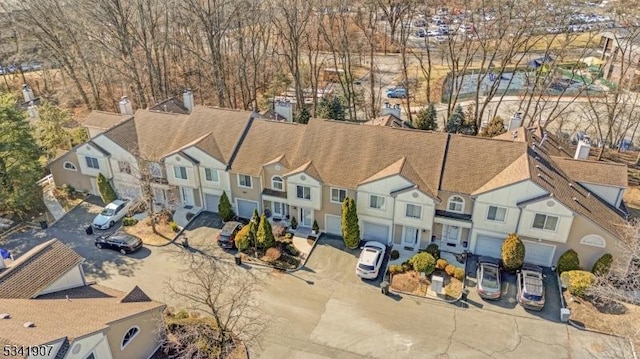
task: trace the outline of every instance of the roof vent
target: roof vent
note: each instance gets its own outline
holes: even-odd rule
[[[535,168],[539,169],[541,167],[537,164],[536,163]]]
[[[540,173],[537,174],[538,177],[542,177],[542,174]]]
[[[591,193],[589,191],[587,194],[587,198],[590,198]]]
[[[570,185],[568,186],[573,188],[575,186],[571,183],[567,184]]]
[[[537,160],[540,160],[540,157],[538,156],[533,157]]]
[[[23,325],[23,327],[27,328],[31,328],[35,327],[35,323],[31,322],[25,322]]]
[[[577,202],[578,202],[578,199],[575,197],[572,198],[572,199]]]
[[[10,319],[11,317],[9,313],[4,313],[0,314],[0,319]]]

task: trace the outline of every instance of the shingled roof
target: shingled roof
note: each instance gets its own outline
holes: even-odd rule
[[[94,110],[88,116],[82,124],[87,127],[91,127],[103,129],[107,129],[112,127],[124,121],[133,117],[134,116],[128,115],[123,115],[118,113],[114,113]]]
[[[74,267],[83,262],[83,258],[70,248],[55,238],[35,247],[15,260],[7,269],[0,273],[0,298],[18,298],[27,299],[35,297],[57,280],[67,273]]]
[[[161,310],[165,304],[149,300],[131,300],[132,296],[141,297],[147,297],[138,287],[127,294],[117,290],[97,285],[90,285],[40,296],[36,299],[0,299],[0,312],[9,314],[11,318],[0,320],[0,343],[12,343],[16,345],[38,345],[52,342],[66,338],[71,342],[76,338],[105,329],[110,323],[156,309]],[[24,322],[33,322],[36,326],[28,328],[23,326]]]
[[[601,184],[625,188],[628,187],[628,170],[626,165],[610,162],[583,160],[577,160],[570,158],[555,156],[550,157],[560,168],[567,175],[578,182],[596,184]]]

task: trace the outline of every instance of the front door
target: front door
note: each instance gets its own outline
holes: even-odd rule
[[[91,179],[90,177],[91,190],[93,195],[99,196],[100,195],[99,190],[97,184],[97,179],[92,177]]]
[[[182,204],[187,205],[191,205],[193,206],[195,202],[194,199],[194,192],[192,188],[186,187],[181,187]]]
[[[404,235],[403,244],[405,247],[409,247],[416,248],[418,243],[420,234],[420,230],[418,228],[412,227],[405,227]]]
[[[312,209],[304,208],[300,208],[300,226],[305,227],[312,227],[313,223],[313,211]]]
[[[279,202],[272,202],[272,206],[273,218],[275,218],[280,219],[285,218],[288,213],[287,205],[283,203]]]
[[[443,242],[450,244],[457,245],[459,244],[460,232],[461,231],[460,227],[456,226],[448,225],[443,225],[443,229],[442,238]]]

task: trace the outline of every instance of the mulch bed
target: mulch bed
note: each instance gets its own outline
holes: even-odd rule
[[[419,273],[411,270],[403,273],[399,273],[392,276],[390,285],[391,289],[407,293],[409,293],[421,296],[426,296],[428,287],[431,283],[429,278],[421,280]]]
[[[156,225],[156,229],[159,234],[154,234],[151,227],[149,218],[145,218],[133,226],[127,226],[123,227],[124,231],[140,238],[144,244],[153,245],[161,245],[169,243],[176,235],[169,225],[166,221],[159,221]]]

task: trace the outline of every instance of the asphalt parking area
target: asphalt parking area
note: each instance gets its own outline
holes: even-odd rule
[[[535,311],[526,309],[519,305],[516,298],[516,275],[511,273],[501,272],[502,292],[500,299],[496,300],[488,300],[481,298],[478,294],[476,289],[477,283],[477,256],[470,256],[467,263],[466,280],[466,285],[469,290],[468,301],[470,305],[481,309],[499,312],[523,317],[538,318],[556,322],[560,322],[560,313],[561,303],[556,274],[547,268],[544,268],[545,300],[545,305],[542,311]]]

